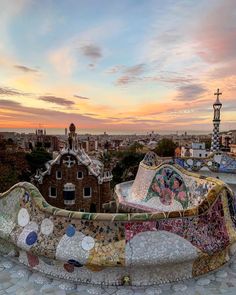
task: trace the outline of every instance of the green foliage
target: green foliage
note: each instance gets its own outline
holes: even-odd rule
[[[121,153],[118,155],[122,157],[121,158],[112,171],[113,177],[112,187],[113,186],[114,186],[118,183],[131,180],[134,179],[137,172],[140,161],[143,159],[144,155],[142,153],[126,152]]]
[[[129,146],[128,151],[134,153],[136,153],[142,150],[143,149],[143,145],[138,142],[134,142],[133,144]]]
[[[1,167],[0,180],[0,192],[2,192],[6,191],[12,186],[18,182],[18,177],[17,172],[12,166],[5,164],[1,164],[0,167]]]
[[[207,139],[203,141],[205,142],[205,147],[208,151],[211,147],[211,139]]]
[[[103,152],[105,153],[101,153],[98,158],[100,162],[101,161],[103,163],[104,167],[109,169],[111,161],[111,154],[107,152]]]
[[[52,159],[52,158],[51,154],[47,152],[44,148],[40,147],[35,149],[30,153],[26,155],[26,158],[28,163],[31,169],[31,172],[34,173],[35,173],[37,169],[43,168],[46,162]]]
[[[172,140],[165,138],[164,138],[158,142],[158,146],[155,148],[154,152],[156,152],[158,156],[163,157],[173,157],[175,153],[175,150],[177,146]]]
[[[21,181],[29,181],[30,179],[30,174],[29,167],[26,160],[25,155],[27,155],[23,152],[14,152],[5,150],[1,150],[0,153],[0,172],[1,170],[0,179],[0,192],[3,192],[7,190],[12,186],[18,182]]]

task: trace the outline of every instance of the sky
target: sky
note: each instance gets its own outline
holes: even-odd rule
[[[236,129],[236,0],[230,0],[165,0],[122,0],[118,1],[100,0],[0,0],[0,128],[35,128],[40,125],[45,128],[66,128],[72,121],[80,129],[114,132],[183,131],[212,131],[213,105],[216,98],[214,94],[219,87],[222,93],[221,130]]]

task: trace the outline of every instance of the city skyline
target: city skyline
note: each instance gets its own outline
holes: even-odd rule
[[[170,132],[179,130],[212,131],[214,93],[218,87],[223,93],[221,98],[222,105],[221,130],[236,129],[236,59],[236,6],[233,0],[212,0],[209,4],[205,1],[136,1],[132,0],[116,2],[106,1],[36,1],[30,0],[10,1],[0,0],[0,79],[0,128],[36,128],[40,123],[46,128],[64,128],[72,121],[81,129],[113,132],[124,131],[145,132],[153,130]]]

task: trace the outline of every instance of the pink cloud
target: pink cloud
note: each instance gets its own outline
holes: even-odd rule
[[[210,63],[225,62],[236,58],[236,24],[235,17],[236,9],[235,0],[230,0],[226,1],[222,0],[220,4],[214,8],[211,6],[211,11],[200,20],[200,26],[197,31],[196,37],[198,41],[197,54],[204,60]]]

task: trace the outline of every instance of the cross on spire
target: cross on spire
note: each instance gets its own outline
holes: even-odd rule
[[[71,166],[75,164],[75,160],[71,160],[71,157],[69,156],[67,156],[67,160],[63,160],[63,163],[67,165],[68,169],[69,168],[73,167]]]
[[[213,94],[216,95],[217,95],[217,100],[219,100],[219,96],[223,94],[219,92],[219,90],[218,88],[216,93]]]

